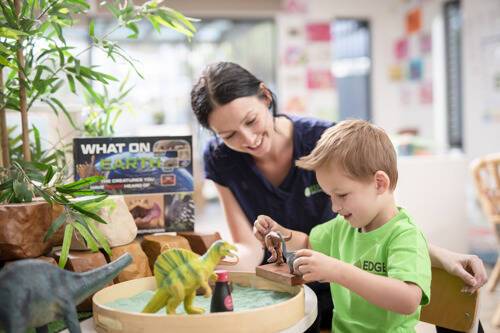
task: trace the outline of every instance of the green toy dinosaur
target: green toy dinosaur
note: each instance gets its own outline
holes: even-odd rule
[[[216,277],[214,270],[224,256],[237,257],[232,251],[237,251],[235,246],[224,241],[219,240],[212,244],[204,255],[200,256],[190,251],[183,249],[169,249],[158,256],[154,266],[154,274],[158,288],[156,292],[149,302],[142,311],[144,313],[155,313],[166,305],[166,310],[167,314],[176,314],[176,308],[183,301],[186,313],[191,314],[200,314],[204,312],[203,308],[193,306],[193,302],[198,288],[203,288],[205,297],[210,297],[212,292],[207,280],[212,279],[215,281]]]

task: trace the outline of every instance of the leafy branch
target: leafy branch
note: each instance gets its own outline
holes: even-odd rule
[[[59,266],[64,267],[67,261],[71,239],[74,230],[82,237],[91,250],[97,251],[100,246],[109,254],[111,253],[109,245],[105,237],[96,226],[95,222],[107,224],[108,223],[97,214],[98,210],[110,203],[105,201],[107,194],[89,189],[90,185],[102,180],[102,176],[93,176],[63,185],[55,185],[61,183],[61,175],[51,165],[34,162],[21,162],[13,161],[10,170],[0,169],[3,180],[0,186],[0,203],[14,203],[31,202],[34,196],[42,197],[49,204],[63,206],[64,210],[61,214],[52,224],[46,233],[44,241],[48,241],[53,236],[54,232],[60,229],[65,224],[65,232]]]

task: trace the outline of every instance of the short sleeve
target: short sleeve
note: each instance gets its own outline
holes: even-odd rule
[[[421,305],[427,305],[430,301],[431,265],[427,243],[421,231],[416,228],[412,228],[404,231],[391,240],[388,250],[388,276],[402,281],[414,283],[420,287],[422,291]]]
[[[320,252],[327,255],[331,255],[332,237],[335,223],[335,219],[329,221],[319,225],[315,226],[311,231],[309,236],[309,240],[311,245],[311,248],[315,251]]]
[[[226,186],[226,182],[224,178],[220,176],[221,172],[221,168],[217,167],[218,161],[217,152],[217,148],[213,141],[210,141],[206,146],[203,154],[205,178],[212,180],[219,185]]]

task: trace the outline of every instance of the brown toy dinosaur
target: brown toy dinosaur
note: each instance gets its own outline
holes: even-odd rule
[[[285,261],[283,257],[283,247],[282,240],[287,241],[291,239],[292,235],[291,232],[288,237],[284,237],[278,232],[274,231],[270,231],[265,237],[264,241],[267,249],[271,254],[271,257],[266,261],[269,263],[276,263],[276,265],[282,265]]]

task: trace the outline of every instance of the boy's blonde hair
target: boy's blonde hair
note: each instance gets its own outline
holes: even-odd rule
[[[364,180],[368,180],[379,170],[384,171],[388,176],[390,180],[390,189],[395,190],[398,177],[396,152],[393,145],[385,131],[379,127],[362,120],[348,120],[342,121],[328,129],[323,133],[312,152],[308,155],[300,158],[295,164],[299,167],[308,170],[316,170],[321,167],[328,164],[333,164],[340,165],[348,176],[354,179]]]

